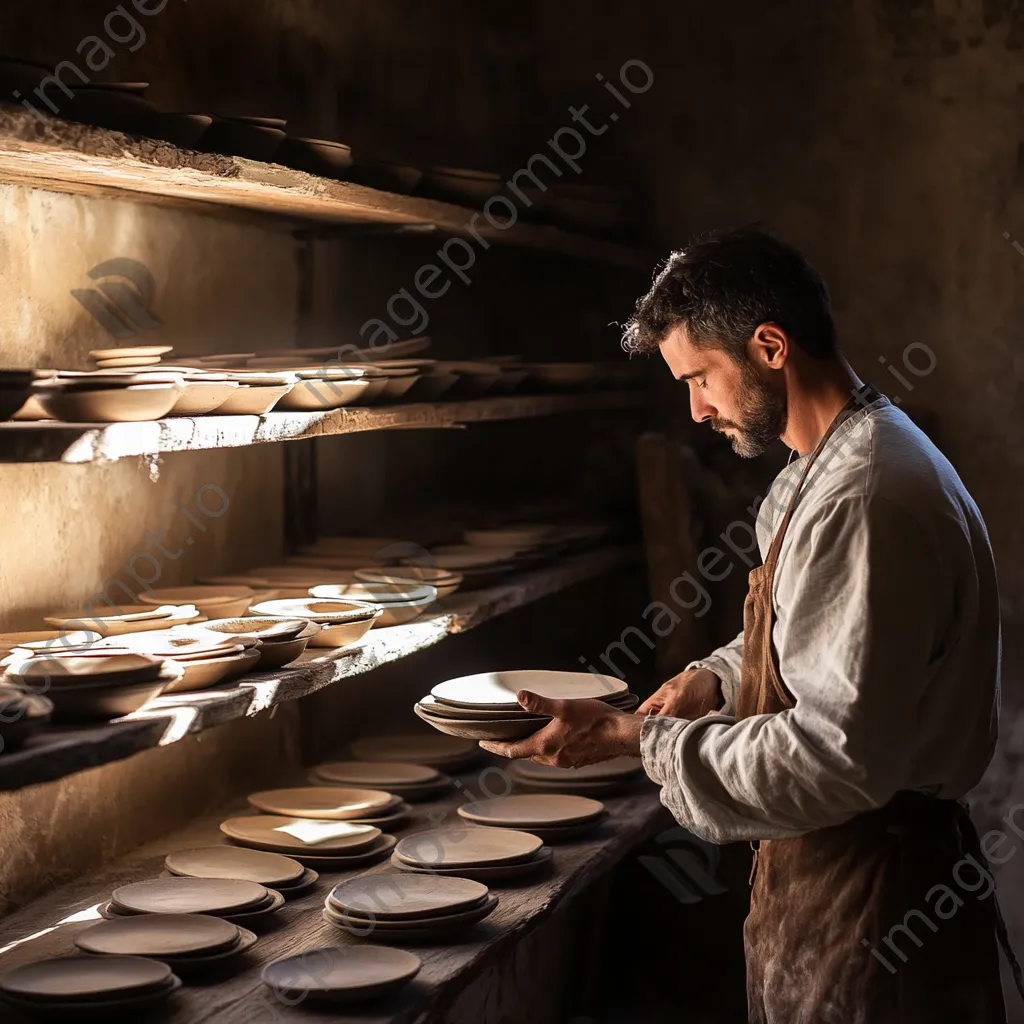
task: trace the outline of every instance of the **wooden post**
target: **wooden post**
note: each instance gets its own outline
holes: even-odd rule
[[[657,433],[644,433],[637,441],[637,458],[640,503],[652,600],[662,602],[682,620],[665,636],[656,638],[656,660],[661,678],[666,679],[681,671],[689,661],[706,653],[709,648],[709,632],[706,614],[698,616],[699,606],[693,610],[684,610],[671,592],[673,582],[687,571],[696,582],[701,580],[697,567],[698,541],[700,526],[693,500],[695,490],[683,469],[678,442]],[[693,594],[693,585],[678,584],[679,590]]]

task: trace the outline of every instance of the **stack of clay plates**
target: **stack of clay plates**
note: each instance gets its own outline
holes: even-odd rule
[[[551,719],[547,716],[532,714],[524,710],[515,697],[519,691],[526,690],[551,699],[599,699],[622,711],[633,710],[639,699],[630,693],[625,682],[616,678],[594,674],[524,670],[525,671],[481,673],[449,680],[434,687],[429,695],[414,705],[414,711],[419,717],[444,734],[475,740],[511,740],[524,738],[539,730]]]
[[[498,582],[522,568],[522,562],[518,559],[516,551],[500,548],[486,548],[467,545],[446,545],[431,552],[431,559],[438,568],[461,575],[463,588],[467,590],[483,588]]]
[[[156,345],[154,346],[139,346],[94,350],[89,353],[97,368],[103,370],[147,367],[159,365],[163,357],[173,351],[172,346]]]
[[[364,761],[412,763],[431,767],[444,772],[456,772],[472,766],[482,757],[479,747],[473,742],[425,732],[365,737],[352,741],[349,745],[349,751],[353,757]]]
[[[295,619],[301,618],[319,625],[320,629],[310,640],[310,646],[341,648],[357,643],[374,625],[383,614],[383,610],[378,606],[359,602],[317,598],[287,598],[262,602],[252,607],[253,614],[259,616]]]
[[[310,772],[309,779],[316,786],[359,786],[385,790],[409,802],[428,800],[451,790],[453,781],[451,777],[428,766],[409,763],[361,761],[337,761],[319,765]]]
[[[162,961],[177,974],[186,975],[221,969],[252,948],[258,940],[255,933],[232,922],[213,916],[198,914],[140,914],[103,921],[74,935],[74,944],[84,953],[105,956],[135,955]]]
[[[276,591],[260,590],[247,586],[215,586],[194,585],[185,587],[164,588],[139,594],[140,601],[147,605],[194,605],[202,615],[211,618],[224,618],[244,615],[252,604],[277,597]]]
[[[267,671],[282,667],[296,660],[322,629],[318,624],[304,619],[282,619],[250,617],[220,619],[202,623],[197,629],[203,629],[222,634],[226,637],[258,641],[260,658],[255,668],[261,671]]]
[[[56,1020],[90,1018],[108,1020],[140,1020],[139,1012],[164,1001],[181,986],[181,982],[166,963],[139,956],[99,956],[87,955],[40,961],[15,968],[0,977],[0,996],[6,1004],[33,1018]]]
[[[340,585],[322,585],[311,588],[310,596],[319,599],[353,601],[380,607],[383,613],[374,621],[374,626],[390,626],[403,624],[417,618],[432,604],[437,600],[438,593],[436,588],[425,584],[385,583],[353,583]]]
[[[308,819],[265,814],[231,818],[220,824],[221,831],[234,845],[286,855],[304,866],[319,870],[346,870],[376,861],[392,850],[397,841],[393,835],[385,835],[378,827],[345,821]]]
[[[199,627],[179,627],[182,631],[170,630],[121,635],[102,642],[96,649],[106,644],[167,659],[181,669],[181,676],[165,688],[164,693],[194,692],[224,683],[229,683],[255,668],[260,660],[260,642],[252,638],[234,637],[212,632]]]
[[[627,790],[645,777],[641,758],[619,757],[580,768],[562,768],[537,763],[527,760],[516,760],[510,765],[509,774],[518,787],[547,793],[567,793],[593,797],[609,795]]]
[[[473,827],[430,830],[406,837],[399,842],[392,855],[391,862],[394,867],[406,872],[468,878],[487,883],[517,879],[539,872],[551,864],[552,852],[537,835],[508,828]]]
[[[315,885],[319,877],[317,872],[284,855],[232,846],[221,846],[178,851],[167,855],[164,867],[171,875],[198,878],[238,879],[254,882],[279,892],[287,898],[295,898],[309,892]]]
[[[406,951],[382,946],[334,946],[329,948],[307,951],[295,956],[276,961],[266,966],[261,975],[264,984],[270,987],[275,997],[292,1007],[302,1003],[358,1003],[387,996],[405,986],[420,970],[421,962],[415,955]]]
[[[312,567],[295,564],[258,567],[249,571],[245,578],[251,586],[259,586],[261,581],[276,590],[278,599],[308,600],[311,587],[326,584],[340,584],[352,582],[351,570],[340,571],[319,566]]]
[[[101,639],[100,634],[89,630],[44,630],[4,633],[0,635],[0,655],[5,655],[16,649],[32,650],[37,652],[64,651],[90,645]]]
[[[284,896],[264,885],[246,880],[168,876],[129,884],[114,890],[110,901],[99,909],[104,918],[113,919],[152,914],[194,914],[214,916],[247,927],[264,923],[285,904]]]
[[[513,795],[469,803],[458,807],[459,815],[475,824],[493,827],[519,829],[533,834],[547,842],[567,841],[585,836],[600,826],[607,815],[603,803],[588,797],[550,793]]]
[[[87,629],[104,637],[149,630],[165,629],[198,621],[203,617],[194,605],[169,605],[155,606],[141,604],[120,606],[115,613],[102,614],[93,609],[57,612],[45,617],[47,623],[63,630],[78,630]]]
[[[23,660],[16,651],[9,658],[3,682],[16,689],[33,694],[45,693],[52,704],[52,717],[55,722],[75,722],[107,720],[133,713],[179,680],[183,672],[174,662],[156,657],[128,652],[121,653],[95,647],[75,652],[57,654],[28,652]]]
[[[435,588],[439,600],[444,598],[455,592],[463,581],[461,574],[444,569],[410,565],[379,568],[366,567],[353,570],[354,581],[371,584],[397,584],[405,588],[418,584],[426,584]]]
[[[0,676],[0,755],[18,750],[51,719],[54,708],[53,701],[36,693],[25,692],[19,687],[3,685],[3,678]]]
[[[329,821],[346,821],[373,826],[384,830],[402,825],[412,809],[400,796],[382,790],[331,785],[317,785],[257,792],[248,797],[249,803],[257,809],[271,815]]]
[[[476,548],[526,550],[545,546],[556,539],[556,528],[550,524],[540,523],[512,523],[500,527],[476,529],[468,529],[463,532],[463,540],[465,544]]]
[[[374,941],[403,944],[407,942],[440,939],[472,926],[490,915],[498,905],[498,897],[490,893],[486,885],[468,878],[413,874],[399,879],[383,875],[370,875],[340,883],[326,898],[323,914],[325,920],[357,937]]]

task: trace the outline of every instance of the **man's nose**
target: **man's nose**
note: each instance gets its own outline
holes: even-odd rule
[[[695,422],[700,423],[713,418],[715,411],[713,405],[704,398],[702,389],[695,387],[691,387],[690,394],[691,416]]]

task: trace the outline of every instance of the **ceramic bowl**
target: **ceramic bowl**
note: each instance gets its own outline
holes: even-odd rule
[[[33,394],[48,417],[67,422],[87,423],[106,422],[137,422],[159,420],[168,414],[185,390],[183,384],[141,384],[106,390],[78,390],[44,382],[35,385]]]
[[[382,612],[373,622],[374,627],[384,627],[405,624],[419,617],[437,598],[436,588],[418,584],[416,590],[425,594],[414,600],[373,600],[372,604],[379,606]],[[332,586],[313,587],[310,594],[315,597],[330,597],[336,594],[351,594],[353,598],[363,592],[362,585],[353,584],[340,587]],[[371,593],[379,589],[382,585],[375,585],[371,591],[369,584],[365,593]],[[401,587],[396,587],[396,592],[401,592]]]
[[[148,118],[142,132],[149,137],[168,142],[182,149],[194,149],[213,122],[213,117],[201,114],[172,112],[170,113],[160,112]]]
[[[218,415],[264,415],[272,410],[284,396],[290,392],[294,384],[258,385],[249,384],[239,381],[239,387],[214,412]]]
[[[198,621],[202,616],[194,605],[166,606],[127,605],[121,607],[118,614],[104,615],[90,609],[55,613],[43,619],[49,624],[58,627],[74,629],[87,629],[104,637],[130,633],[169,628]]]
[[[354,403],[362,396],[368,385],[364,380],[303,379],[297,382],[277,404],[276,411],[324,412]]]
[[[35,378],[35,372],[31,370],[0,370],[0,421],[7,420],[19,410],[30,396]]]
[[[438,569],[427,569],[415,566],[397,566],[392,568],[364,568],[355,570],[353,576],[356,581],[372,585],[384,583],[398,584],[404,586],[419,583],[424,583],[436,588],[438,601],[455,592],[463,581],[462,574]]]
[[[357,158],[356,163],[349,173],[350,180],[378,190],[401,194],[411,194],[416,190],[424,174],[420,169],[410,166],[383,161],[365,161]]]
[[[200,416],[210,414],[219,408],[232,396],[239,386],[237,382],[229,381],[216,381],[186,380],[185,385],[185,392],[177,401],[170,411],[171,416]]]
[[[287,137],[275,155],[275,162],[316,175],[344,180],[353,164],[351,147],[340,142],[294,137]]]
[[[260,647],[247,649],[234,650],[223,655],[202,659],[175,660],[182,671],[180,678],[167,685],[163,693],[174,693],[196,691],[232,681],[256,668],[261,658]]]
[[[327,648],[343,648],[355,644],[373,628],[385,614],[383,609],[377,608],[371,617],[356,621],[344,623],[322,623],[320,630],[310,641],[310,647]]]
[[[39,694],[22,693],[17,689],[0,685],[0,755],[13,752],[23,747],[25,743],[51,720],[54,708],[52,700]]]
[[[277,125],[281,123],[274,119],[267,119],[267,124],[260,123],[260,119],[225,118],[215,117],[212,124],[207,128],[199,141],[199,147],[202,151],[240,157],[258,161],[271,161],[287,136]]]
[[[269,671],[283,667],[295,661],[313,641],[323,629],[319,624],[311,622],[295,637],[288,640],[260,640],[260,659],[255,668],[260,671]]]
[[[73,723],[109,720],[132,714],[159,695],[180,677],[181,669],[173,663],[165,666],[164,672],[156,681],[126,685],[102,685],[53,688],[48,694],[54,705],[53,718],[54,723]]]
[[[259,600],[262,595],[253,588],[243,586],[225,587],[203,586],[188,586],[172,588],[161,588],[151,592],[139,594],[140,600],[145,604],[161,605],[176,604],[193,604],[204,616],[220,618],[229,618],[244,614],[252,603]]]

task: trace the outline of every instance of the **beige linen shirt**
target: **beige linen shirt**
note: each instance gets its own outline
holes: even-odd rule
[[[958,799],[979,781],[992,755],[997,729],[1001,645],[996,577],[989,540],[981,514],[950,463],[909,418],[883,397],[845,416],[812,469],[783,543],[773,591],[776,619],[773,636],[782,678],[797,703],[791,710],[737,721],[729,715],[735,706],[743,649],[743,634],[698,663],[718,674],[727,701],[724,710],[693,721],[648,716],[640,734],[643,760],[648,775],[663,787],[661,800],[679,822],[710,842],[780,838],[834,825],[888,802],[901,789]],[[808,457],[804,455],[779,474],[758,513],[757,534],[763,560]]]

